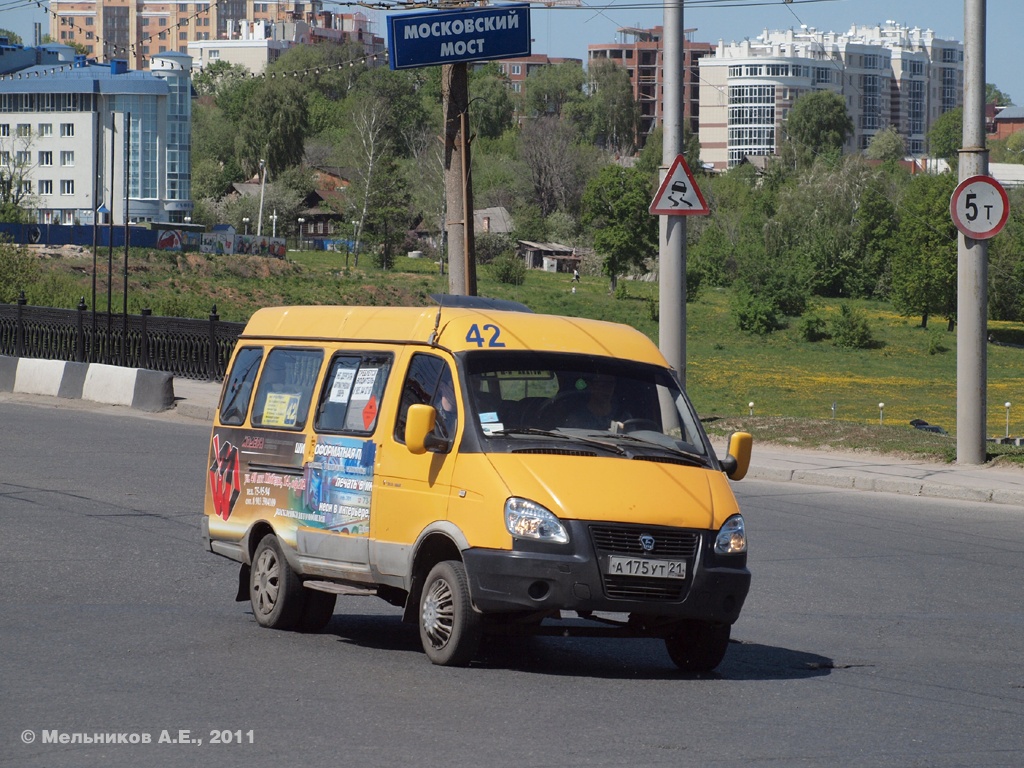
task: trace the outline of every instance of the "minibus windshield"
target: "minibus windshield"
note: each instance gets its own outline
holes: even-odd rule
[[[619,453],[618,445],[640,451],[646,446],[670,451],[705,462],[709,453],[695,413],[668,369],[627,360],[556,352],[464,352],[464,363],[471,420],[477,422],[485,438],[532,437],[576,438],[590,442],[602,440]]]

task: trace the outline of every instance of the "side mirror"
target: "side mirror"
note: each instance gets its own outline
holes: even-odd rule
[[[448,447],[447,442],[433,433],[437,414],[436,410],[431,406],[420,404],[414,404],[409,407],[407,415],[404,435],[406,444],[411,453],[419,455],[429,451],[445,451]]]
[[[738,481],[744,478],[749,468],[752,445],[752,436],[745,432],[735,432],[729,437],[728,454],[721,462],[723,468],[730,479]]]

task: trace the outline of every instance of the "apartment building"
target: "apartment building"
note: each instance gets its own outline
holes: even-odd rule
[[[0,166],[8,169],[34,210],[38,224],[92,224],[97,211],[99,223],[124,224],[126,216],[130,222],[182,222],[192,210],[190,157],[191,113],[191,58],[176,51],[151,57],[148,72],[127,69],[127,62],[115,60],[106,65],[87,63],[66,46],[64,63],[31,66],[0,77]]]
[[[368,17],[364,13],[342,14],[323,12],[309,21],[292,21],[273,23],[264,19],[250,21],[243,19],[233,22],[225,38],[213,40],[196,40],[188,42],[187,51],[193,58],[193,67],[198,70],[216,61],[221,61],[242,66],[255,74],[261,73],[287,50],[296,45],[326,43],[359,45],[365,56],[378,55],[378,66],[386,65],[386,47],[384,39],[374,34]]]
[[[385,41],[370,34],[363,14],[335,14],[324,11],[321,0],[306,2],[283,0],[260,2],[253,0],[216,0],[212,2],[153,0],[50,0],[50,38],[65,44],[74,42],[85,46],[89,56],[99,61],[128,60],[132,69],[144,69],[154,55],[170,52],[188,53],[189,42],[241,40],[243,24],[265,23],[269,31],[265,38],[305,42],[337,38],[366,43],[368,55],[383,51]],[[304,21],[312,31],[306,33],[306,39],[294,40],[295,29],[286,25]]]
[[[963,46],[959,41],[940,39],[932,31],[906,27],[891,21],[875,26],[853,26],[844,35],[803,27],[799,30],[765,31],[754,40],[719,44],[712,55],[699,60],[701,85],[699,123],[702,160],[720,170],[735,166],[746,158],[777,154],[782,137],[782,126],[797,97],[813,91],[829,90],[843,97],[855,128],[845,147],[847,151],[865,150],[876,133],[892,125],[903,136],[909,155],[924,155],[927,131],[939,116],[963,103]]]
[[[620,28],[614,43],[588,45],[588,67],[606,60],[626,68],[633,87],[633,95],[640,108],[640,133],[638,145],[642,146],[650,132],[664,121],[663,63],[664,47],[662,26],[648,29]],[[686,29],[684,33],[684,94],[683,99],[684,119],[689,120],[692,131],[697,133],[700,110],[699,94],[700,88],[698,62],[716,50],[711,43],[696,42],[693,38],[694,29]]]

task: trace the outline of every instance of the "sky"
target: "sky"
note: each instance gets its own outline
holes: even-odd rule
[[[964,40],[964,0],[791,0],[683,0],[685,28],[696,28],[692,39],[703,42],[734,41],[757,37],[765,28],[782,30],[806,25],[822,31],[846,32],[853,25],[872,25],[892,20],[906,26],[932,29],[939,38]],[[581,8],[549,8],[537,3],[530,12],[534,53],[586,60],[588,44],[616,42],[619,27],[654,27],[663,23],[663,5],[655,0],[580,0]],[[1013,52],[1024,38],[1024,4],[1019,0],[987,0],[986,82],[994,84],[1018,105],[1024,105],[1024,70]],[[33,21],[42,21],[44,34],[48,31],[47,14],[37,7],[35,0],[0,0],[0,26],[18,33],[31,46]],[[383,12],[363,11],[377,20],[376,33],[386,38],[386,20]],[[324,6],[343,12],[359,8],[332,2]]]

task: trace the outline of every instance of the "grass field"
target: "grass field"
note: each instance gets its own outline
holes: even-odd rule
[[[708,288],[687,306],[687,390],[708,425],[749,427],[757,437],[790,443],[863,447],[885,444],[889,432],[906,439],[891,450],[949,456],[952,438],[925,434],[908,426],[911,419],[922,419],[956,433],[956,336],[939,317],[923,330],[919,318],[900,317],[885,303],[852,301],[867,317],[875,343],[871,349],[845,350],[824,341],[810,343],[801,339],[795,325],[764,338],[739,331],[729,309],[729,291]],[[251,257],[133,252],[130,260],[129,311],[150,307],[157,314],[204,317],[215,303],[223,320],[244,320],[259,306],[308,303],[428,305],[430,294],[447,291],[447,279],[431,260],[400,257],[393,270],[383,271],[365,264],[345,266],[345,254],[291,251],[284,262]],[[610,295],[607,279],[586,275],[573,293],[569,275],[530,271],[521,287],[497,283],[486,265],[478,269],[479,294],[521,301],[537,312],[589,317],[630,324],[657,342],[657,283],[621,280],[618,294]],[[1011,402],[1009,434],[1024,436],[1024,349],[988,344],[988,436],[998,437],[1006,434],[1006,402]],[[49,268],[75,280],[75,297],[88,294],[91,278],[91,255],[46,259]],[[840,310],[838,301],[818,301],[811,310],[826,320]],[[778,433],[803,431],[802,439]],[[844,439],[836,435],[838,427],[850,431]],[[96,300],[99,308],[105,307],[105,293]],[[1008,452],[1007,447],[993,447],[993,452]],[[112,304],[122,306],[119,292]]]

